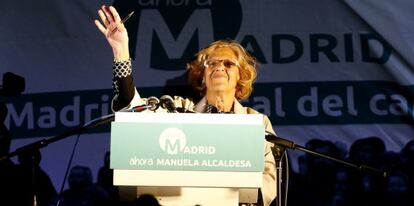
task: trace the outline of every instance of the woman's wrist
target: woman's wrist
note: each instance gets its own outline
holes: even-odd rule
[[[127,53],[119,53],[115,54],[114,52],[114,61],[118,61],[117,62],[121,61],[125,61],[130,59],[130,57],[129,52],[125,52]]]
[[[129,60],[130,58],[130,56],[128,46],[124,46],[117,48],[113,48],[113,53],[115,62],[116,61],[122,61]]]

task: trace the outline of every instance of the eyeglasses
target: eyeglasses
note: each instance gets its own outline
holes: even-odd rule
[[[205,60],[204,63],[204,67],[207,68],[214,68],[222,64],[227,69],[232,67],[235,66],[239,67],[239,66],[238,62],[233,62],[232,60],[226,59],[219,60],[217,59],[214,59],[210,60]]]

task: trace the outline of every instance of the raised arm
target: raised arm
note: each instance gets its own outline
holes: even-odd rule
[[[104,5],[98,11],[100,21],[94,20],[97,27],[105,37],[112,49],[113,55],[113,85],[115,96],[112,102],[112,110],[117,111],[124,108],[128,108],[137,105],[140,98],[138,93],[136,92],[132,76],[132,66],[129,52],[128,39],[128,33],[118,13],[114,7],[110,6],[109,7]]]

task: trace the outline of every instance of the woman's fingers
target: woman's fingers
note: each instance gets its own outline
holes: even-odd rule
[[[101,23],[100,21],[96,20],[94,22],[98,29],[106,36],[107,30]]]
[[[109,24],[108,20],[102,9],[100,10],[98,10],[98,15],[99,15],[102,22],[104,23],[104,24],[106,28]]]
[[[106,7],[108,6],[103,5],[99,11],[98,9],[98,13],[100,17],[101,21],[95,20],[95,24],[100,31],[107,37],[112,36],[115,32],[119,31],[124,32],[125,28],[121,19],[118,13],[114,7],[112,6]]]
[[[121,22],[121,19],[118,13],[114,7],[112,6],[110,6],[109,9],[111,11],[112,17],[113,17],[115,22],[117,23]]]
[[[112,11],[106,6],[102,6],[102,10],[104,13],[106,17],[106,18],[110,24],[111,23],[115,21],[115,20],[113,16]]]

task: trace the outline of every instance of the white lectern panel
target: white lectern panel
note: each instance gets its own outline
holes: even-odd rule
[[[252,188],[258,188],[262,186],[262,172],[233,172],[189,171],[171,171],[149,170],[114,170],[114,185],[120,185],[129,186],[133,185],[146,186],[172,186],[195,187],[219,187]]]

